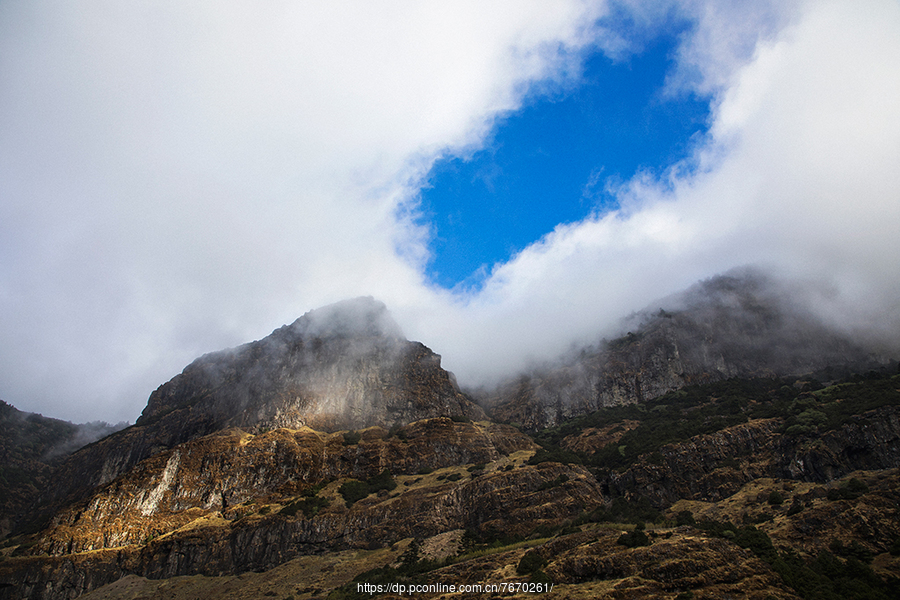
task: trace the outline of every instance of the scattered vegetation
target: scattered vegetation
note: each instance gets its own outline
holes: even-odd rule
[[[520,560],[516,568],[516,572],[520,575],[531,574],[545,566],[547,562],[546,560],[537,549],[531,549],[524,554]]]
[[[384,470],[379,474],[364,481],[349,479],[342,484],[338,490],[338,492],[344,499],[347,506],[350,507],[353,503],[366,497],[370,494],[383,490],[390,491],[396,488],[397,484],[389,470]]]
[[[804,559],[792,548],[775,548],[767,534],[751,525],[739,527],[727,522],[705,521],[697,525],[711,535],[729,539],[740,546],[750,550],[759,558],[767,563],[780,575],[784,582],[805,599],[846,600],[891,599],[900,598],[900,581],[883,579],[877,576],[865,562],[866,557],[870,560],[871,553],[857,543],[845,546],[839,542],[832,542],[831,551],[825,550],[813,558]],[[844,559],[838,558],[838,552],[843,553]]]
[[[838,487],[828,489],[826,494],[829,501],[846,500],[854,500],[858,498],[869,491],[868,487],[864,482],[857,478],[853,478]]]
[[[557,462],[567,464],[582,464],[583,460],[579,455],[572,451],[555,446],[552,442],[537,440],[542,446],[528,461],[528,465],[536,465],[545,462]]]
[[[665,464],[664,446],[685,441],[696,435],[706,434],[753,419],[778,417],[785,420],[781,431],[790,436],[818,434],[841,427],[857,415],[886,405],[900,405],[900,375],[873,372],[864,376],[854,376],[847,382],[826,387],[814,381],[805,382],[787,378],[731,379],[715,383],[687,387],[642,404],[605,408],[536,433],[534,437],[542,448],[529,460],[529,464],[552,462],[583,464],[595,469],[624,471],[642,458],[652,464]],[[638,427],[623,432],[621,438],[592,453],[575,452],[560,446],[565,437],[576,435],[588,428],[607,427],[628,420],[639,421]],[[721,460],[720,467],[738,468],[740,464],[735,457]]]
[[[354,430],[343,433],[344,446],[348,446],[355,445],[359,443],[361,439],[361,434]]]
[[[692,512],[688,510],[682,510],[677,513],[675,522],[676,526],[695,525],[696,523],[695,519]]]
[[[632,465],[643,455],[654,458],[658,465],[666,460],[660,449],[665,445],[686,440],[698,434],[711,433],[726,427],[748,421],[751,398],[761,398],[767,402],[785,395],[783,381],[768,379],[734,379],[712,384],[688,387],[643,404],[605,408],[540,432],[534,437],[542,447],[529,462],[533,464],[549,461],[583,464],[597,468],[623,470]],[[607,426],[632,419],[641,423],[635,428],[624,432],[620,440],[609,444],[592,454],[573,452],[560,447],[562,440],[587,428]],[[797,391],[788,388],[792,395]]]
[[[305,492],[303,497],[287,505],[281,509],[280,514],[292,517],[301,512],[305,518],[312,518],[322,509],[330,504],[330,499],[318,496],[318,494],[325,485],[324,482],[314,486]]]
[[[900,381],[900,375],[893,375],[871,371],[865,376],[855,375],[845,382],[813,390],[805,390],[791,400],[775,403],[767,409],[771,416],[781,416],[786,418],[783,428],[785,434],[793,436],[820,433],[837,429],[849,422],[855,416],[880,407],[900,404],[900,392],[897,388]]]
[[[375,585],[384,585],[397,584],[408,585],[425,583],[425,574],[439,566],[437,562],[426,560],[417,560],[419,545],[414,541],[394,565],[375,568],[359,574],[351,581],[335,589],[327,596],[328,600],[359,600],[372,598],[371,592],[358,592],[357,583],[367,583]]]
[[[617,544],[631,548],[650,545],[650,541],[645,531],[645,524],[641,522],[637,523],[632,531],[622,534],[617,540]]]

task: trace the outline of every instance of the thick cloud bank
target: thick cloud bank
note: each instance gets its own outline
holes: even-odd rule
[[[742,264],[760,264],[788,277],[816,282],[816,308],[850,326],[891,337],[899,330],[900,270],[893,264],[900,252],[900,8],[895,2],[754,3],[753,9],[687,0],[647,12],[642,3],[542,2],[264,4],[239,2],[151,2],[133,6],[99,0],[79,3],[43,1],[0,4],[0,397],[20,408],[78,421],[135,419],[150,391],[201,353],[259,338],[310,309],[348,297],[371,295],[386,303],[407,335],[433,347],[462,382],[481,383],[530,359],[563,351],[572,341],[608,333],[623,315],[703,278]],[[496,265],[482,291],[462,297],[426,284],[429,232],[416,217],[416,195],[436,157],[475,150],[502,116],[542,89],[577,84],[579,60],[592,47],[620,57],[636,51],[674,16],[689,21],[670,80],[671,93],[703,93],[712,99],[713,124],[689,163],[637,178],[617,190],[621,208],[558,228],[504,264]]]

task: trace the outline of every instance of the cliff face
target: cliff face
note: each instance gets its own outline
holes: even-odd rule
[[[347,429],[374,425],[387,426],[440,415],[478,416],[478,410],[460,393],[447,372],[440,368],[440,357],[421,344],[405,340],[382,304],[366,297],[312,311],[288,326],[280,328],[264,339],[232,350],[210,354],[195,361],[180,374],[154,392],[136,425],[146,426],[159,422],[189,421],[192,427],[205,433],[229,427],[254,428],[308,426],[324,430]]]
[[[213,514],[235,519],[250,511],[245,503],[296,498],[315,485],[343,478],[368,479],[388,469],[395,475],[409,475],[462,464],[488,464],[512,452],[534,448],[532,440],[508,426],[481,426],[470,423],[456,423],[445,417],[419,421],[391,433],[377,426],[359,432],[359,441],[348,445],[343,434],[319,432],[308,428],[298,430],[278,429],[254,436],[236,428],[187,442],[146,459],[120,477],[98,490],[88,499],[58,513],[33,552],[54,555],[142,544],[149,539],[169,533],[196,519]]]
[[[460,391],[449,373],[440,368],[440,357],[420,343],[405,340],[384,305],[369,298],[361,298],[315,310],[257,342],[201,357],[151,394],[148,404],[134,426],[76,452],[59,470],[56,483],[43,497],[44,516],[60,505],[82,499],[91,489],[108,483],[144,459],[201,436],[236,427],[252,433],[278,427],[301,428],[307,426],[326,431],[372,426],[390,427],[429,417],[450,416],[480,419],[484,412]]]
[[[600,506],[603,498],[595,478],[582,467],[552,463],[530,466],[524,462],[534,451],[533,441],[509,426],[453,422],[448,417],[418,421],[393,433],[374,426],[359,433],[360,439],[350,444],[342,433],[279,429],[255,436],[236,430],[201,438],[151,457],[95,493],[89,500],[62,511],[24,558],[0,566],[0,598],[5,598],[3,584],[15,582],[15,594],[26,592],[29,597],[52,599],[71,597],[130,573],[158,579],[191,574],[218,575],[273,568],[300,555],[359,548],[380,548],[409,537],[421,539],[457,529],[525,536],[540,524],[554,526]],[[339,490],[351,478],[370,479],[387,469],[393,473],[395,489],[382,489],[348,505]],[[84,562],[87,573],[78,580],[72,572],[72,560]],[[291,510],[291,506],[304,506],[315,498],[316,509]]]
[[[645,402],[686,386],[718,381],[734,377],[754,377],[810,373],[827,367],[866,368],[878,362],[874,355],[792,303],[788,293],[771,280],[757,273],[750,272],[732,276],[720,276],[701,283],[684,293],[658,302],[663,308],[641,311],[628,319],[633,330],[620,338],[583,350],[551,366],[533,370],[484,394],[482,400],[495,420],[520,424],[528,430],[539,430],[604,407]]]
[[[828,482],[859,470],[881,470],[895,468],[900,464],[900,407],[888,406],[853,417],[850,422],[835,430],[825,432],[814,437],[785,435],[778,432],[784,422],[780,419],[762,419],[727,428],[712,434],[697,436],[686,442],[664,446],[655,461],[643,460],[621,473],[612,473],[605,483],[610,494],[627,498],[644,497],[659,508],[668,507],[680,499],[719,501],[735,493],[748,482],[761,478],[777,478],[822,483]]]
[[[825,550],[878,554],[885,573],[900,573],[900,561],[888,557],[900,545],[895,488],[900,457],[900,377],[883,371],[827,387],[797,378],[724,381],[663,396],[670,388],[742,374],[769,375],[862,354],[802,315],[771,309],[779,305],[744,281],[707,282],[703,302],[682,300],[682,311],[643,315],[635,332],[599,350],[586,350],[564,365],[518,379],[495,398],[494,414],[532,427],[569,420],[532,438],[513,426],[489,422],[440,366],[440,358],[420,343],[406,341],[381,304],[364,298],[314,311],[257,342],[202,357],[155,391],[137,424],[81,449],[61,465],[43,499],[44,521],[38,533],[0,544],[0,598],[71,599],[95,589],[91,597],[154,597],[178,588],[184,597],[289,597],[314,599],[372,567],[384,568],[371,577],[401,576],[439,583],[553,580],[556,598],[675,596],[692,590],[696,598],[733,596],[795,598],[790,582],[758,547],[746,545],[749,533],[732,523],[758,523],[779,543],[817,557]],[[697,527],[672,527],[684,510],[697,515]],[[465,552],[514,543],[503,552],[460,557]],[[731,520],[712,534],[700,518]],[[789,497],[790,509],[767,500],[774,491]],[[839,490],[832,480],[851,474],[870,483],[841,483]],[[458,556],[455,565],[416,561]],[[605,406],[616,407],[575,420],[570,417]],[[155,580],[194,575],[170,583]]]

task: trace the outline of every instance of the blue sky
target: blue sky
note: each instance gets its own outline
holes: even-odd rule
[[[495,0],[484,2],[247,3],[242,0],[155,0],[151,3],[30,1],[0,3],[0,399],[26,410],[75,421],[136,419],[153,390],[202,354],[258,339],[314,308],[357,296],[373,296],[386,304],[407,336],[432,348],[464,386],[488,385],[578,345],[617,335],[624,317],[699,281],[737,267],[753,264],[806,287],[796,298],[821,317],[893,349],[900,346],[900,235],[900,5],[894,0],[761,0],[747,3],[710,0]]]
[[[535,95],[519,110],[500,119],[486,145],[469,157],[451,157],[438,161],[421,193],[423,219],[433,230],[428,278],[434,283],[447,288],[479,288],[495,263],[502,263],[562,223],[570,223],[617,206],[614,188],[631,179],[639,170],[658,173],[689,156],[697,141],[708,130],[710,98],[691,93],[668,93],[666,83],[673,70],[678,31],[672,31],[653,40],[636,53],[615,60],[598,51],[586,57],[580,84],[551,95]]]

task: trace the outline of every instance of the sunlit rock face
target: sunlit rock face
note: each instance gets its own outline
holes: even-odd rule
[[[193,439],[234,427],[256,434],[279,426],[296,429],[307,426],[324,432],[380,425],[386,428],[432,417],[484,418],[484,412],[460,391],[451,374],[441,368],[440,357],[421,343],[406,340],[383,304],[371,298],[357,298],[314,310],[263,339],[228,350],[207,354],[187,366],[183,372],[153,392],[143,413],[134,426],[79,451],[70,457],[57,484],[42,501],[48,508],[82,498],[91,488],[108,483],[144,459]]]
[[[142,426],[177,416],[195,424],[204,424],[204,433],[232,426],[246,428],[311,426],[318,429],[331,430],[406,423],[420,418],[442,416],[480,416],[480,410],[466,399],[440,365],[440,357],[420,343],[407,341],[383,304],[370,298],[357,298],[312,311],[260,341],[202,357],[153,393],[137,425]]]
[[[357,431],[360,439],[349,445],[341,433],[324,433],[307,428],[295,429],[280,428],[254,435],[238,429],[230,429],[184,443],[143,460],[114,481],[94,490],[90,498],[59,511],[32,551],[36,555],[58,555],[144,544],[149,539],[173,532],[195,520],[205,518],[233,530],[238,519],[268,502],[285,505],[315,485],[350,477],[365,480],[386,470],[400,477],[458,465],[506,462],[509,454],[536,448],[531,439],[510,426],[472,422],[460,423],[441,417],[421,420],[392,432],[376,426]],[[492,477],[482,478],[491,485],[469,485],[466,489],[478,498],[459,498],[452,485],[438,484],[369,514],[360,502],[355,512],[348,512],[336,498],[312,526],[314,531],[294,532],[284,543],[284,552],[296,551],[297,544],[319,544],[338,548],[355,540],[367,544],[390,537],[404,537],[419,529],[429,535],[468,525],[469,521],[507,520],[517,507],[521,522],[532,509],[530,502],[519,499],[561,473],[522,467],[513,473],[498,470]],[[596,481],[585,471],[568,469],[575,495],[592,506],[600,502]],[[477,519],[472,504],[499,493],[503,498],[485,503]],[[556,510],[569,517],[581,510],[574,499],[566,499],[572,510]],[[265,523],[275,528],[283,523]],[[448,495],[432,497],[437,492]]]

